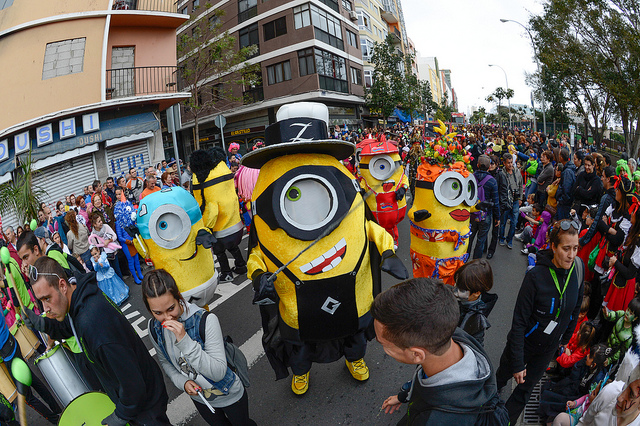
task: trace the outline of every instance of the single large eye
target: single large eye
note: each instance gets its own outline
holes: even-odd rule
[[[374,156],[372,160],[369,164],[369,170],[372,176],[373,177],[378,180],[384,181],[390,178],[393,174],[395,170],[395,164],[392,158],[386,155],[377,155],[379,156]]]
[[[474,206],[477,202],[478,198],[477,197],[477,183],[475,177],[471,174],[467,179],[465,195],[465,203],[469,206]]]
[[[442,204],[448,207],[453,207],[458,205],[465,200],[466,185],[467,181],[462,175],[456,172],[448,171],[441,174],[434,183],[434,194],[437,200]]]
[[[191,230],[191,221],[186,211],[182,208],[173,204],[166,204],[160,206],[154,210],[149,220],[149,232],[152,239],[158,246],[167,249],[174,249],[180,246],[185,242],[189,235]]]
[[[301,175],[287,184],[281,197],[281,211],[283,216],[287,222],[296,227],[303,230],[312,230],[320,228],[333,219],[337,210],[337,197],[334,189],[327,180],[319,176],[309,175]]]

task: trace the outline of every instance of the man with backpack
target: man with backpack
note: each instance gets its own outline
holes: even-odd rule
[[[493,208],[486,211],[480,211],[471,214],[471,234],[468,246],[468,250],[470,253],[474,238],[476,243],[472,258],[475,259],[481,258],[487,241],[493,218],[497,218],[498,222],[495,226],[499,226],[499,222],[500,214],[499,205],[498,184],[488,171],[490,164],[490,160],[488,156],[483,154],[478,159],[477,166],[478,170],[474,174],[477,182],[478,192],[478,203],[483,202],[489,202],[493,203]]]

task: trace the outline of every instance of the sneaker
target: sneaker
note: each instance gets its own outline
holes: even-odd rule
[[[508,249],[512,249],[513,247],[512,243],[507,243],[507,247]]]
[[[361,381],[366,381],[369,377],[369,370],[363,358],[353,362],[346,360],[346,364],[351,374],[356,380]]]
[[[514,239],[515,239],[522,242],[523,241],[522,234],[523,233],[519,233],[519,234],[514,235]]]
[[[293,375],[291,387],[293,392],[297,395],[301,395],[307,392],[309,385],[309,380],[310,372],[308,372],[303,375]]]
[[[237,266],[232,268],[232,272],[238,275],[243,275],[247,273],[247,267],[245,264],[244,266],[238,267]]]
[[[521,253],[527,255],[529,254],[529,252],[527,248],[525,248],[521,250]]]
[[[502,239],[499,240],[499,244],[500,246],[504,246],[506,245],[506,241]]]
[[[488,252],[490,253],[487,253],[486,259],[488,259],[488,260],[493,258],[494,254],[495,253]]]
[[[223,283],[232,282],[234,277],[233,278],[233,274],[230,272],[226,272],[221,273],[219,278],[219,282]]]

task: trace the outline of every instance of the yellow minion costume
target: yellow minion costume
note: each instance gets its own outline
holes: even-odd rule
[[[475,207],[477,200],[477,183],[474,176],[470,171],[470,155],[452,138],[452,134],[444,135],[446,130],[441,122],[441,127],[435,129],[442,136],[427,146],[418,169],[414,204],[408,213],[411,227],[411,244],[410,249],[414,277],[427,277],[438,278],[453,286],[453,273],[468,260],[467,247],[470,232],[470,213],[477,211]]]
[[[228,282],[233,280],[233,273],[240,275],[247,273],[246,263],[239,248],[242,239],[244,227],[241,220],[239,200],[236,193],[233,175],[226,163],[226,154],[221,148],[215,147],[208,151],[196,150],[190,155],[190,168],[193,173],[192,182],[192,191],[202,213],[204,226],[210,229],[216,241],[213,246],[213,251],[217,258],[220,265],[220,282]],[[226,251],[230,252],[234,258],[235,264],[233,269],[230,267]]]
[[[297,394],[304,394],[308,388],[310,368],[313,362],[326,363],[335,361],[344,356],[350,372],[358,380],[366,380],[370,374],[363,358],[368,340],[374,337],[369,309],[374,293],[373,276],[382,269],[401,279],[408,278],[406,269],[395,255],[391,236],[379,225],[365,218],[365,207],[358,183],[340,161],[352,155],[355,147],[349,142],[327,139],[328,108],[322,103],[296,103],[282,106],[277,114],[277,122],[266,129],[266,147],[245,155],[241,161],[244,166],[261,169],[252,197],[253,218],[248,269],[256,291],[254,302],[260,305],[264,332],[263,345],[278,380],[288,376],[288,367],[293,371],[292,391]],[[382,264],[372,260],[375,254],[382,258]]]
[[[406,212],[406,201],[405,194],[409,186],[409,181],[401,164],[401,160],[396,143],[387,139],[383,134],[378,139],[366,138],[356,146],[359,153],[358,175],[362,188],[366,191],[371,191],[372,195],[365,199],[376,221],[392,235],[396,248],[398,244],[398,233],[397,224],[403,220]]]

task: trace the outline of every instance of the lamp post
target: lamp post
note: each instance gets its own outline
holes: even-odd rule
[[[496,67],[500,68],[503,72],[505,77],[506,87],[507,92],[509,91],[508,80],[506,72],[501,66],[492,64],[489,64],[490,67]],[[508,112],[509,120],[509,127],[511,128],[512,123],[511,120],[511,114],[510,99],[511,98],[507,97],[508,102],[508,106],[509,114]],[[500,114],[499,110],[497,114]]]
[[[530,37],[536,61],[537,69],[540,76],[541,76],[541,69],[539,61],[535,43],[533,37],[531,33],[527,27],[521,23],[517,21],[508,19],[499,19],[503,23],[510,22],[515,23],[519,25],[524,28]],[[547,134],[546,133],[546,118],[544,90],[543,91],[542,87],[540,91],[542,100],[543,125],[543,133]],[[534,110],[534,117],[535,115],[535,108]]]

